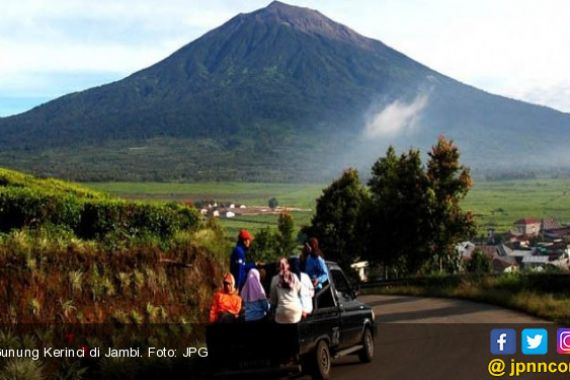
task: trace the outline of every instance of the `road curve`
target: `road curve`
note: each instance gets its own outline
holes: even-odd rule
[[[350,380],[373,379],[377,380],[442,379],[480,380],[493,378],[488,374],[487,368],[489,361],[494,358],[489,351],[489,338],[490,330],[495,327],[511,327],[520,329],[526,327],[539,327],[547,322],[524,314],[494,306],[461,300],[396,296],[367,295],[360,297],[362,301],[373,306],[379,326],[375,344],[375,359],[370,363],[362,365],[354,355],[337,360],[332,369],[332,379],[337,380]],[[546,377],[542,375],[528,376],[523,379],[553,379],[552,375]],[[560,359],[554,356],[547,359],[553,360]],[[508,362],[510,358],[502,357]]]
[[[544,322],[543,320],[518,312],[491,305],[455,299],[396,296],[367,295],[360,297],[361,301],[373,307],[379,323],[435,323],[439,324],[456,323],[471,323],[475,324],[486,323],[529,323]]]

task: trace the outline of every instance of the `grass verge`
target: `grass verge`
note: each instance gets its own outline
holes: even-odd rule
[[[570,280],[570,276],[554,274],[509,274],[497,276],[488,275],[478,276],[431,276],[427,278],[406,280],[390,285],[381,286],[365,289],[364,294],[382,294],[455,298],[469,300],[491,304],[527,313],[534,316],[566,325],[570,324],[570,288],[568,284]]]

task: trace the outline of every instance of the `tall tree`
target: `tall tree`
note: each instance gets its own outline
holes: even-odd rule
[[[440,136],[437,143],[428,154],[429,158],[427,173],[434,199],[432,210],[433,234],[433,248],[440,261],[440,269],[444,269],[443,265],[449,264],[453,266],[455,253],[453,247],[459,240],[474,234],[475,228],[472,213],[461,210],[460,201],[465,198],[473,183],[468,169],[459,163],[460,154],[458,148],[452,141]],[[453,270],[454,268],[446,268]]]
[[[290,256],[293,252],[297,243],[293,236],[294,224],[292,216],[288,213],[284,212],[279,214],[278,221],[278,230],[276,236],[277,250],[280,256]]]
[[[363,211],[369,200],[368,194],[359,177],[357,170],[353,169],[348,169],[328,187],[324,189],[322,195],[317,199],[316,210],[310,227],[304,228],[303,232],[309,236],[317,237],[325,258],[335,260],[341,265],[346,267],[363,256],[364,246],[362,232],[362,219]]]
[[[276,234],[271,231],[269,227],[265,227],[256,233],[255,238],[253,241],[250,255],[250,259],[253,261],[269,262],[274,261],[279,257],[278,242],[277,244]]]
[[[458,261],[453,248],[458,241],[470,236],[474,231],[472,215],[461,209],[460,202],[466,195],[472,184],[468,169],[459,164],[459,151],[452,142],[441,136],[429,154],[429,161],[426,169],[422,164],[419,151],[412,149],[398,157],[392,146],[387,150],[386,156],[381,158],[373,165],[371,178],[369,182],[371,197],[371,206],[365,219],[368,220],[366,237],[367,247],[367,256],[370,260],[401,269],[407,272],[414,273],[423,268],[427,269],[429,262],[436,262],[439,268],[450,271],[457,270]]]
[[[398,158],[392,146],[387,151],[386,156],[380,159],[373,165],[371,178],[369,182],[372,200],[367,219],[367,226],[366,241],[368,249],[367,256],[371,261],[381,262],[385,265],[398,266],[407,271],[413,272],[420,268],[430,254],[430,195],[428,178],[422,165],[419,151],[412,149]]]

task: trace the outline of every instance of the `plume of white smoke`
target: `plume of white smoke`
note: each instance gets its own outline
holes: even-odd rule
[[[373,114],[366,125],[364,131],[365,138],[393,137],[412,130],[416,126],[422,111],[427,105],[429,96],[426,94],[419,94],[414,100],[409,103],[397,100],[389,104],[379,112]]]

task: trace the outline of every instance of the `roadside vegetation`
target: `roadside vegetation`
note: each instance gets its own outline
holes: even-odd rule
[[[419,278],[412,278],[400,280],[385,285],[365,289],[363,293],[372,294],[387,294],[436,297],[457,298],[492,304],[527,313],[540,318],[565,324],[570,324],[570,275],[557,273],[511,273],[498,275],[484,274],[458,275],[431,275]]]
[[[48,179],[40,179],[10,170],[0,169],[0,256],[1,284],[0,301],[10,312],[0,314],[0,322],[10,323],[54,321],[104,323],[114,320],[118,314],[135,312],[143,314],[147,303],[165,309],[166,321],[177,321],[181,318],[190,321],[198,321],[209,300],[209,294],[216,285],[214,277],[222,268],[227,247],[223,245],[222,231],[213,221],[206,223],[195,209],[176,203],[151,203],[127,201],[111,197],[67,182]],[[122,305],[128,300],[133,308],[123,311]]]
[[[156,203],[125,201],[63,181],[40,179],[10,170],[0,169],[0,314],[0,344],[3,348],[26,349],[49,347],[66,347],[99,346],[127,347],[136,342],[141,348],[181,336],[185,344],[195,344],[203,338],[198,325],[204,321],[211,297],[226,264],[227,251],[221,227],[213,221],[204,221],[195,208],[175,203]],[[173,360],[155,361],[132,360],[127,367],[118,360],[104,358],[100,360],[85,359],[52,361],[48,360],[17,359],[0,362],[0,379],[63,378],[68,379],[157,378],[148,374],[162,367],[162,374],[173,375],[179,368]],[[69,334],[78,338],[61,340]]]

